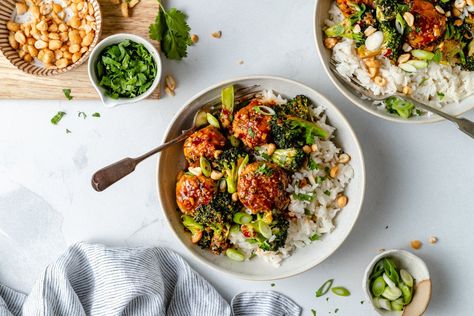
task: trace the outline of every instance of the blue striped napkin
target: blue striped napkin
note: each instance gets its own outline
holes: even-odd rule
[[[220,316],[231,315],[238,316],[257,315],[261,316],[300,315],[302,309],[286,296],[273,291],[263,292],[245,292],[235,296],[230,305],[225,301],[209,283],[189,267],[182,257],[167,248],[107,248],[101,245],[82,243],[70,247],[54,264],[48,266],[34,286],[30,295],[25,295],[0,285],[0,316],[7,315],[23,316],[36,315],[70,316],[81,315],[146,315]]]

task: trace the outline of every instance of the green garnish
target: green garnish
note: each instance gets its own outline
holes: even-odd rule
[[[316,196],[307,194],[299,193],[293,193],[292,196],[295,200],[304,201],[312,202],[315,197]]]
[[[129,40],[125,40],[120,43],[108,46],[101,53],[95,66],[96,73],[100,86],[105,89],[105,94],[114,99],[123,98],[134,98],[144,93],[152,86],[157,74],[157,67],[154,59],[151,53],[143,45]]]
[[[420,83],[419,84],[420,87],[424,85],[427,81],[429,78],[428,77],[424,77]]]
[[[316,315],[316,310],[315,309],[311,309],[312,315],[312,316],[316,316],[317,314]]]
[[[320,239],[320,235],[316,233],[312,235],[312,237],[311,235],[309,239],[312,241],[315,241]]]
[[[86,119],[87,118],[87,114],[86,113],[81,111],[82,112],[78,112],[78,117],[83,117],[83,119]]]
[[[100,113],[98,112],[96,112],[92,114],[92,117],[96,117],[97,118],[101,117]]]
[[[51,118],[51,123],[55,125],[57,125],[62,118],[66,115],[66,112],[60,111],[56,113],[56,115]]]
[[[326,294],[330,289],[333,283],[334,279],[330,279],[323,283],[323,285],[315,292],[316,297],[320,297]]]
[[[308,168],[311,170],[315,170],[319,169],[319,164],[317,163],[310,157],[308,161]]]
[[[384,292],[386,285],[386,284],[382,276],[380,276],[374,280],[372,284],[371,290],[373,295],[376,297],[380,296]]]
[[[203,156],[201,156],[200,159],[200,167],[203,175],[207,177],[211,176],[212,168],[208,160]]]
[[[149,36],[151,39],[159,41],[161,44],[161,48],[167,58],[170,59],[180,60],[187,56],[187,47],[193,44],[190,35],[190,28],[186,21],[187,17],[182,11],[172,8],[167,11],[159,0],[159,7],[155,22],[150,25],[149,30]]]
[[[329,190],[325,190],[324,193],[325,195],[330,196],[331,192]]]
[[[271,287],[274,287],[275,285],[275,283],[271,283]]]
[[[440,101],[441,101],[445,98],[445,94],[441,92],[437,92],[437,95]]]
[[[350,291],[343,287],[335,287],[331,289],[333,293],[339,296],[350,296]]]
[[[206,114],[208,123],[212,126],[218,129],[220,129],[220,125],[218,119],[210,113],[208,113]]]
[[[236,249],[230,248],[226,250],[226,256],[232,260],[241,262],[245,260],[245,258],[244,254],[240,251]]]
[[[413,111],[415,107],[413,103],[406,101],[396,97],[390,97],[385,100],[385,104],[388,112],[391,113],[396,114],[403,118],[407,119],[413,115]]]
[[[71,96],[71,89],[63,89],[63,92],[65,96],[68,100],[72,100],[73,98],[73,96]]]
[[[260,165],[256,171],[256,173],[261,173],[259,174],[267,175],[269,176],[273,174],[273,170],[269,167],[268,167],[266,163],[264,163]]]

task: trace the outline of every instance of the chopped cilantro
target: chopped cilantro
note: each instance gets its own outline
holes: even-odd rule
[[[63,89],[63,92],[65,96],[68,100],[72,100],[73,98],[73,96],[71,96],[71,89]]]
[[[312,315],[312,316],[316,316],[317,314],[315,309],[311,309]]]
[[[437,95],[440,101],[441,101],[445,98],[445,94],[441,92],[437,92]]]
[[[259,173],[264,175],[268,175],[268,176],[272,175],[273,171],[266,163],[262,163],[264,164],[260,165],[256,171],[256,173]]]
[[[316,233],[314,234],[309,238],[311,241],[315,241],[320,239],[320,235]]]
[[[81,118],[85,119],[87,118],[87,114],[86,113],[81,111],[82,112],[78,112],[78,117],[83,117]]]
[[[92,117],[96,117],[97,118],[101,117],[100,113],[98,112],[96,112],[92,114]]]
[[[360,303],[361,305],[364,304],[364,300],[361,300]]]
[[[315,197],[316,196],[307,194],[299,193],[293,193],[292,196],[295,200],[304,201],[312,202]]]
[[[308,166],[310,170],[315,170],[319,169],[319,164],[317,163],[310,157],[308,162]]]
[[[329,190],[325,190],[324,193],[325,195],[330,196],[331,192]]]
[[[55,125],[57,125],[62,118],[66,115],[66,112],[61,111],[56,114],[52,119],[51,117],[51,123]]]
[[[326,177],[317,176],[316,178],[316,182],[318,183],[322,183],[326,178]]]
[[[271,287],[274,287],[275,285],[275,283],[271,283]]]

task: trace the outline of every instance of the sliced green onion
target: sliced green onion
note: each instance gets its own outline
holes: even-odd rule
[[[409,272],[403,269],[401,269],[400,272],[400,276],[403,282],[410,287],[413,287],[413,278]]]
[[[245,258],[244,254],[240,251],[236,249],[230,248],[231,249],[227,249],[226,252],[227,257],[231,259],[232,260],[241,262],[245,260]]]
[[[254,109],[256,113],[265,115],[270,116],[272,116],[276,114],[274,110],[271,108],[267,106],[262,106],[263,105],[259,106],[255,106]]]
[[[222,89],[221,94],[221,101],[224,109],[225,109],[231,113],[233,112],[234,104],[235,103],[234,98],[234,88],[233,84]]]
[[[233,147],[239,147],[240,143],[240,140],[236,137],[233,135],[229,137],[229,140],[230,142]]]
[[[401,290],[403,296],[404,304],[407,305],[411,302],[413,293],[413,289],[409,287],[405,283],[401,282],[399,285],[399,287]]]
[[[396,284],[400,283],[399,282],[399,277],[397,272],[397,268],[395,264],[391,258],[384,258],[383,261],[384,267],[384,271],[387,276]]]
[[[416,49],[411,51],[412,56],[419,59],[424,60],[430,61],[431,60],[434,58],[434,53],[428,51]]]
[[[423,69],[428,67],[428,65],[427,61],[421,60],[410,60],[405,63],[413,66],[417,69]]]
[[[272,232],[271,227],[262,220],[259,220],[257,223],[257,230],[261,235],[267,239],[268,239],[272,236]]]
[[[383,278],[386,284],[391,288],[397,287],[396,286],[396,284],[387,276],[388,275],[384,273],[383,276]]]
[[[391,305],[390,301],[386,299],[381,298],[377,301],[379,301],[380,308],[384,309],[388,311],[392,310],[391,309]]]
[[[374,280],[371,290],[372,290],[372,294],[377,297],[381,295],[382,295],[386,286],[386,283],[383,277],[380,276]]]
[[[219,129],[220,127],[220,125],[218,119],[211,114],[212,113],[207,113],[207,120],[209,124]]]
[[[391,302],[391,306],[392,310],[397,311],[402,311],[403,309],[404,304],[403,303],[403,299],[401,298]]]
[[[379,308],[381,308],[380,303],[380,299],[378,297],[374,297],[372,300],[374,307]]]
[[[240,232],[240,225],[232,225],[230,231],[230,233],[235,233],[233,234]]]
[[[335,287],[331,289],[333,293],[339,296],[348,296],[350,295],[350,291],[343,287]]]
[[[208,160],[203,156],[201,156],[200,159],[200,168],[204,176],[209,177],[212,171],[211,165],[210,164]]]
[[[404,33],[405,28],[405,24],[406,24],[404,19],[400,13],[397,13],[395,23],[396,30],[401,34],[403,35]]]
[[[200,176],[202,173],[202,171],[200,167],[189,167],[188,171],[192,174],[196,176]]]
[[[233,221],[238,224],[246,224],[251,222],[252,220],[251,214],[250,216],[249,214],[242,212],[236,212],[233,217]]]
[[[406,63],[401,63],[403,64],[399,64],[399,68],[405,71],[406,72],[416,72],[417,70],[418,69],[414,66],[410,64]]]
[[[240,175],[242,173],[246,166],[249,160],[249,156],[248,153],[242,161],[238,169],[238,175]]]
[[[203,111],[199,111],[197,115],[196,116],[195,122],[198,127],[205,125],[208,123],[207,117],[207,113]]]
[[[402,296],[402,291],[397,287],[392,287],[394,288],[388,287],[387,286],[382,294],[382,296],[392,301],[395,300],[401,296]]]
[[[320,297],[326,294],[330,289],[333,283],[334,279],[329,279],[316,291],[315,295],[316,297]]]
[[[371,279],[373,279],[377,278],[383,274],[384,270],[383,260],[379,260],[376,264],[372,272]]]

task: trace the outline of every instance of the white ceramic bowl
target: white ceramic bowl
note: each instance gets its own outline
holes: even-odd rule
[[[426,280],[430,280],[430,277],[428,269],[426,265],[422,259],[408,251],[395,249],[391,250],[386,250],[375,257],[370,263],[366,269],[362,285],[367,298],[371,303],[374,309],[379,315],[388,316],[399,316],[403,313],[399,311],[388,311],[376,308],[374,305],[370,289],[370,283],[369,285],[370,276],[374,267],[378,261],[386,257],[391,257],[399,269],[402,268],[408,271],[413,277],[416,284]],[[429,301],[425,303],[428,305]]]
[[[370,101],[362,99],[355,93],[342,81],[333,74],[329,67],[329,62],[331,55],[331,51],[324,46],[323,41],[324,40],[323,31],[325,21],[328,17],[328,11],[334,0],[317,0],[315,4],[314,15],[314,34],[317,52],[321,59],[322,64],[331,80],[341,93],[353,103],[362,109],[378,117],[391,121],[405,123],[430,123],[442,120],[442,118],[436,115],[426,116],[428,115],[419,116],[415,116],[408,119],[404,119],[398,116],[376,108]],[[463,100],[458,104],[449,104],[443,107],[443,111],[449,114],[456,116],[474,108],[474,95]]]
[[[182,130],[190,127],[195,111],[208,101],[220,96],[222,87],[232,84],[239,86],[249,86],[257,84],[263,89],[272,89],[276,92],[286,97],[292,97],[299,94],[304,94],[314,102],[326,107],[330,123],[337,128],[336,140],[351,157],[351,164],[354,169],[354,176],[346,191],[349,201],[348,205],[340,212],[335,220],[336,224],[336,229],[322,240],[307,247],[296,250],[290,258],[285,259],[280,267],[276,268],[258,258],[243,262],[232,261],[223,255],[219,256],[213,255],[210,251],[206,251],[191,243],[190,234],[185,231],[180,218],[175,200],[175,189],[177,173],[185,167],[182,144],[170,148],[162,152],[158,160],[157,171],[157,186],[163,211],[172,231],[193,256],[197,260],[217,270],[229,273],[237,277],[252,280],[270,280],[289,277],[305,271],[319,264],[333,253],[343,242],[349,234],[357,219],[363,202],[365,187],[365,169],[363,157],[358,141],[351,127],[345,118],[337,108],[319,93],[304,85],[290,80],[277,77],[261,76],[255,76],[230,80],[220,83],[201,92],[192,98],[176,115],[165,134],[164,141],[167,141],[181,134]]]
[[[156,47],[143,38],[132,34],[120,33],[108,37],[104,39],[95,47],[90,56],[88,64],[88,72],[90,80],[100,97],[103,103],[107,107],[113,107],[118,105],[135,103],[149,97],[157,88],[161,79],[162,71],[162,65],[160,55]],[[102,51],[108,46],[119,43],[127,39],[143,45],[150,53],[153,57],[157,67],[157,73],[154,81],[151,87],[144,93],[134,98],[123,98],[115,99],[108,97],[105,93],[105,89],[99,86],[95,70],[96,61]]]

